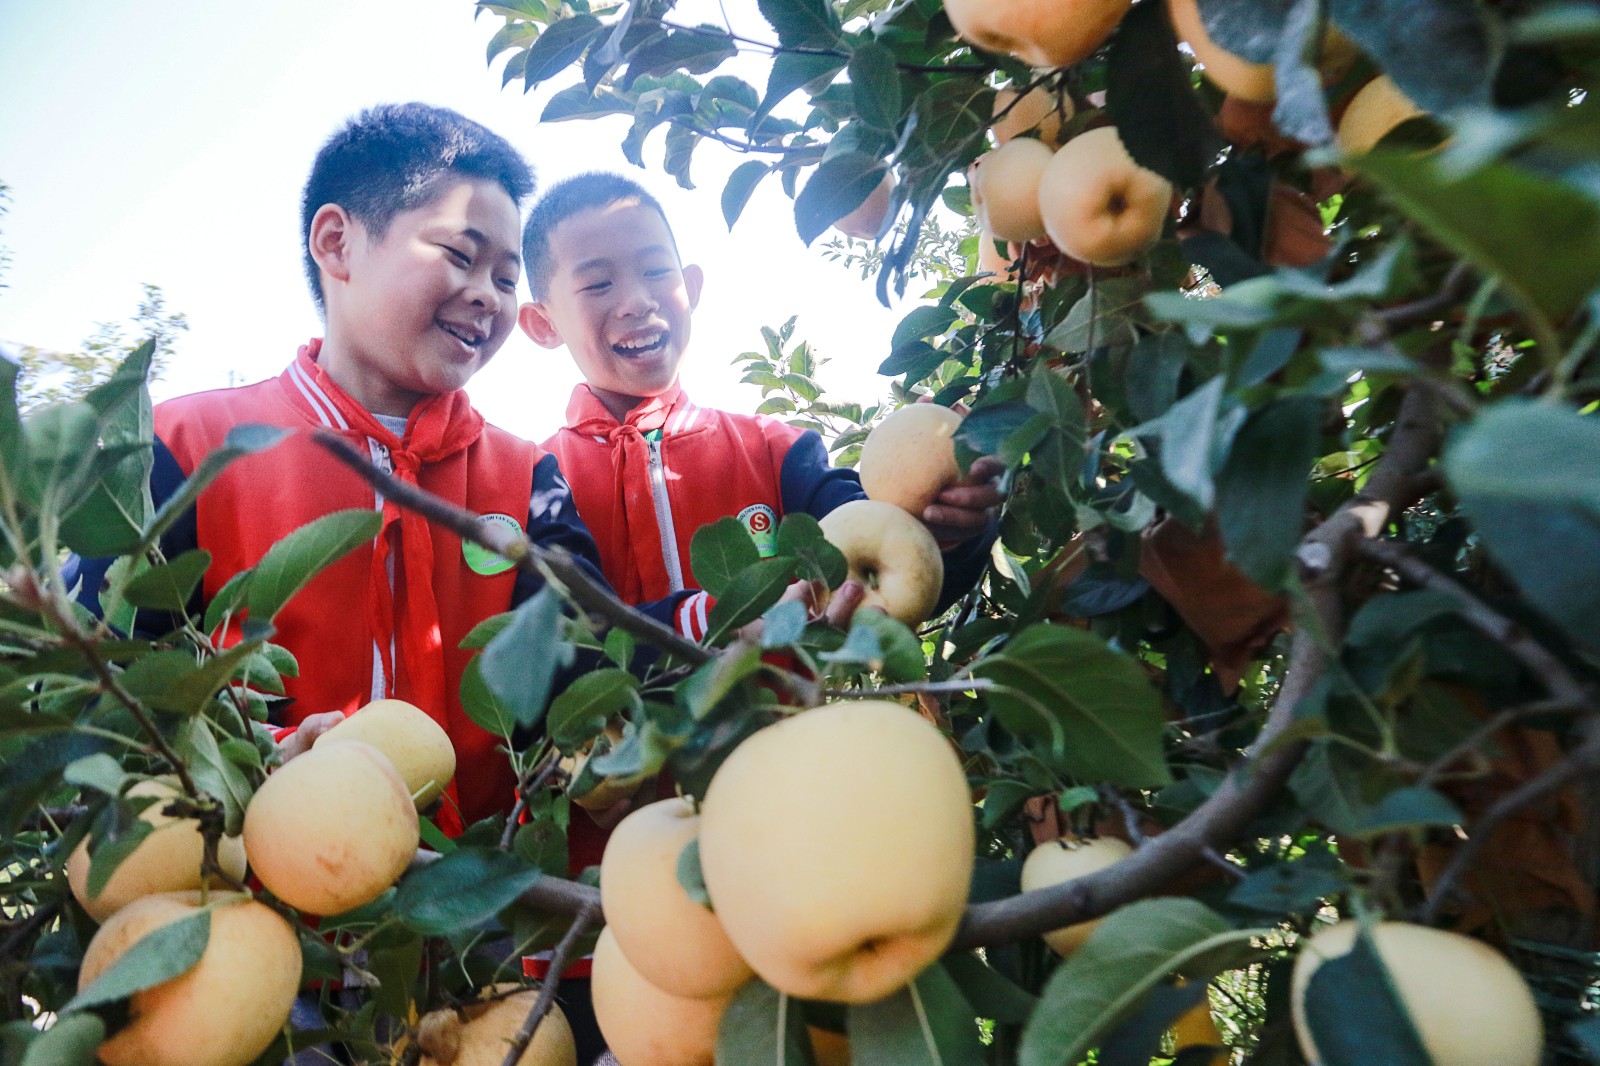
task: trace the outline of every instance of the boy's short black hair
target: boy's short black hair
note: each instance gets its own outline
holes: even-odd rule
[[[303,192],[301,206],[301,241],[306,275],[319,309],[325,304],[320,272],[308,248],[311,220],[323,205],[338,204],[380,239],[395,215],[427,203],[440,192],[440,182],[454,175],[492,180],[504,188],[518,208],[534,189],[534,175],[523,157],[503,137],[452,110],[414,102],[379,105],[363,111],[330,136],[317,154]]]
[[[550,187],[533,206],[523,229],[522,246],[524,269],[534,301],[544,298],[556,267],[550,252],[551,235],[558,224],[584,211],[630,200],[653,209],[660,215],[677,250],[670,222],[657,199],[638,183],[620,174],[609,172],[589,172],[563,180]]]

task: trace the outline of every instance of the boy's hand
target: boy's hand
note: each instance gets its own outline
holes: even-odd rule
[[[998,483],[1006,467],[997,457],[984,456],[974,461],[966,478],[960,482],[946,487],[924,511],[920,517],[942,548],[948,548],[980,532],[988,525],[1004,498]]]
[[[282,764],[308,751],[319,737],[344,720],[345,715],[337,710],[308,716],[294,731],[279,742],[278,747]]]
[[[788,587],[780,598],[779,603],[800,602],[806,607],[808,621],[824,620],[840,629],[847,629],[865,594],[865,587],[858,581],[848,580],[832,593],[820,582],[797,580]],[[759,643],[764,627],[764,619],[758,619],[740,628],[738,637],[751,643]]]

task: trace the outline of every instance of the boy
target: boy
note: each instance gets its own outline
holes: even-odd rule
[[[698,265],[680,265],[675,240],[661,207],[641,186],[619,175],[595,172],[554,185],[534,206],[523,232],[523,254],[533,300],[520,308],[519,325],[544,348],[567,347],[586,379],[569,401],[567,425],[545,442],[571,480],[579,512],[598,542],[604,574],[624,599],[634,604],[694,587],[688,544],[697,528],[728,515],[739,517],[761,545],[770,545],[777,521],[787,513],[804,512],[818,518],[863,494],[854,471],[832,467],[820,437],[773,419],[698,408],[685,397],[677,378],[704,278]],[[941,608],[974,584],[988,555],[993,510],[1003,498],[991,481],[1002,468],[996,460],[980,459],[964,484],[946,489],[922,517],[945,550],[946,573]],[[704,608],[702,594],[680,608],[686,615]]]
[[[305,344],[282,376],[249,386],[182,397],[157,406],[153,493],[159,505],[236,424],[269,423],[292,431],[270,451],[235,461],[163,542],[166,557],[199,546],[214,556],[200,593],[207,600],[291,530],[337,509],[374,508],[384,515],[381,534],[319,574],[277,615],[275,640],[297,656],[301,676],[285,680],[292,702],[281,725],[301,728],[282,742],[289,757],[352,710],[385,695],[407,699],[441,721],[457,751],[458,773],[438,821],[447,834],[511,806],[515,784],[496,737],[469,721],[459,703],[460,680],[471,655],[457,646],[473,625],[528,598],[542,583],[497,559],[465,554],[460,538],[385,500],[311,441],[315,429],[334,431],[398,477],[483,516],[481,521],[520,528],[538,544],[563,547],[597,571],[598,557],[552,454],[485,423],[461,389],[508,337],[517,312],[519,205],[534,186],[530,168],[506,141],[455,112],[418,103],[372,107],[335,132],[319,152],[304,190],[301,217],[306,276],[326,324],[326,336]],[[87,564],[82,596],[93,608],[106,564]],[[666,621],[676,603],[669,601],[651,610]]]

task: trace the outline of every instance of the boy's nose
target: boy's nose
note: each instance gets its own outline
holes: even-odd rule
[[[631,316],[647,315],[653,313],[658,308],[658,303],[648,286],[636,284],[628,287],[624,294],[624,298],[620,306],[623,314]]]
[[[465,288],[464,295],[474,306],[487,307],[493,306],[497,301],[497,291],[493,278],[485,273],[475,272],[469,276]]]

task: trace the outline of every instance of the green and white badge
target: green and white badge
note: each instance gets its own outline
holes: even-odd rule
[[[510,560],[473,542],[463,540],[462,553],[467,566],[475,573],[485,576],[498,575],[514,568],[515,564]],[[476,521],[488,539],[497,540],[520,538],[524,533],[521,526],[511,515],[492,513],[478,516]]]

